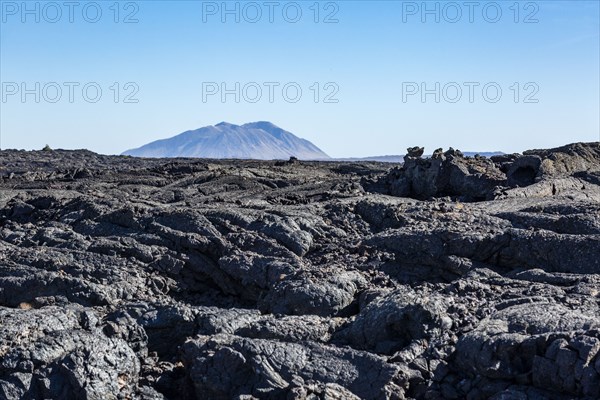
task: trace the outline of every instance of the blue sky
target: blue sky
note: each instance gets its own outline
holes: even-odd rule
[[[71,11],[61,2],[27,2],[28,14],[22,2],[0,1],[1,136],[3,148],[39,149],[47,143],[55,148],[86,148],[111,155],[158,139],[222,121],[238,123],[267,120],[313,142],[333,157],[402,154],[408,146],[421,145],[430,150],[452,146],[463,150],[516,152],[531,148],[552,147],[572,142],[600,140],[599,1],[519,1],[474,2],[471,9],[462,2],[350,1],[250,2],[227,2],[228,15],[222,2],[180,1],[96,2],[76,2]],[[221,97],[222,85],[234,92]],[[422,89],[431,91],[423,99]]]

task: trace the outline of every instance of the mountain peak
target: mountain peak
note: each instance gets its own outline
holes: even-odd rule
[[[282,129],[280,128],[274,124],[268,121],[259,121],[255,122],[247,123],[242,126],[247,127],[262,129]]]
[[[223,121],[215,125],[215,127],[238,127],[238,125],[232,124],[225,121]]]
[[[153,142],[136,149],[129,150],[122,154],[143,157],[177,157],[255,159],[267,160],[276,159],[287,159],[293,156],[299,159],[310,160],[326,159],[330,157],[309,141],[298,137],[291,133],[280,128],[268,121],[261,121],[237,125],[223,121],[213,126],[209,126],[191,131],[166,139]]]

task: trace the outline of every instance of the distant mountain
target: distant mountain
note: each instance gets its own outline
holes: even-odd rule
[[[292,156],[305,160],[312,160],[329,159],[329,156],[309,141],[298,137],[291,133],[284,130],[269,122],[264,121],[239,125],[222,122],[214,126],[209,126],[183,133],[168,139],[160,140],[147,144],[139,148],[126,151],[122,154],[139,157],[160,158],[177,157],[250,159],[270,160],[275,159],[288,159]]]

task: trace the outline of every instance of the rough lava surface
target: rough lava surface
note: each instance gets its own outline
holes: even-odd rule
[[[0,152],[0,399],[450,399],[596,399],[600,397],[600,143],[580,143],[558,148],[490,158],[463,156],[458,150],[436,151],[431,158],[422,158],[423,148],[410,148],[402,166],[378,163],[286,162],[132,158],[103,156],[85,151]]]

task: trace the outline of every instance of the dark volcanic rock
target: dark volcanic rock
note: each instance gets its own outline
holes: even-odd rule
[[[541,181],[545,182],[534,189],[535,193],[528,191],[522,192],[516,191],[515,196],[534,195],[556,195],[558,191],[585,189],[585,181],[596,180],[600,169],[600,148],[598,143],[580,143],[549,150],[530,150],[521,155],[494,156],[490,159],[483,157],[466,157],[459,151],[451,148],[445,152],[438,148],[429,159],[422,159],[423,148],[409,148],[403,165],[392,170],[375,185],[380,191],[396,196],[424,199],[449,196],[465,201],[474,201],[489,200],[508,195],[510,189],[527,187]],[[597,189],[592,191],[595,198],[599,196]]]
[[[452,325],[452,320],[446,313],[447,306],[444,298],[436,294],[430,296],[414,292],[409,288],[402,288],[387,294],[382,295],[373,300],[362,310],[353,323],[349,326],[347,335],[354,347],[369,349],[379,353],[390,354],[408,347],[413,341],[426,341],[441,335],[443,330],[449,330]]]
[[[110,157],[83,151],[0,152],[0,399],[17,399],[469,399],[598,399],[600,382],[600,150],[596,142],[494,157],[465,157],[459,150],[436,150],[431,158],[423,158],[424,148],[410,148],[404,164],[389,170],[389,164],[370,163],[231,161]]]
[[[470,199],[479,200],[486,199],[495,187],[504,185],[507,177],[491,160],[483,158],[465,158],[460,151],[452,149],[444,153],[436,151],[431,158],[425,159],[420,158],[424,149],[420,149],[418,157],[414,157],[415,149],[408,149],[408,154],[402,167],[392,170],[385,179],[390,194],[402,197],[414,197],[420,199],[426,199],[436,196],[458,196]]]
[[[258,398],[284,398],[289,395],[294,399],[293,389],[307,385],[319,385],[334,384],[338,387],[347,388],[341,393],[348,392],[365,399],[392,398],[402,398],[404,390],[394,382],[402,380],[401,368],[381,358],[371,354],[350,349],[345,349],[307,342],[299,344],[260,339],[250,339],[227,335],[216,335],[209,337],[203,336],[189,341],[183,347],[183,357],[190,370],[190,377],[194,385],[197,398],[226,399],[244,395],[252,395]]]
[[[457,345],[457,365],[464,370],[495,379],[515,380],[522,384],[526,384],[579,396],[588,396],[596,399],[600,394],[600,374],[595,368],[600,348],[600,320],[597,307],[591,310],[571,309],[558,304],[549,303],[516,305],[502,310],[487,319],[483,320],[477,328],[460,339]]]

